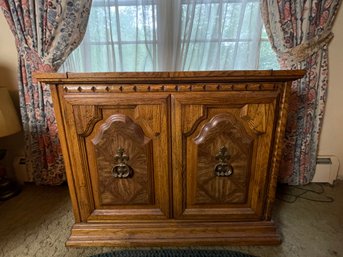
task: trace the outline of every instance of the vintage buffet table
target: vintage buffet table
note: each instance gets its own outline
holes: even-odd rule
[[[304,75],[304,71],[214,71],[210,72],[86,73],[55,73],[35,74],[39,81],[50,85],[67,175],[75,220],[67,246],[178,246],[248,244],[276,244],[280,242],[280,237],[271,219],[287,112],[287,102],[291,83]]]

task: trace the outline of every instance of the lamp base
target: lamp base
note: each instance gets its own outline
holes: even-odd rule
[[[14,182],[5,177],[0,177],[0,201],[3,201],[11,198],[17,195],[21,191],[19,186]]]

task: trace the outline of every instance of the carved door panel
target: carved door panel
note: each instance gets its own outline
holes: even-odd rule
[[[142,96],[133,98],[118,99],[114,103],[109,98],[101,99],[91,98],[85,99],[86,105],[78,99],[68,99],[70,104],[68,108],[73,117],[73,121],[69,126],[74,126],[78,135],[79,151],[74,152],[76,161],[80,158],[82,170],[76,172],[83,176],[90,195],[87,204],[91,206],[85,221],[107,220],[150,219],[166,219],[169,215],[168,157],[167,136],[167,110],[166,99],[157,97],[150,99],[141,100]],[[79,202],[87,201],[84,197]]]
[[[269,156],[274,128],[276,93],[265,93],[255,92],[248,96],[234,92],[230,93],[214,94],[203,99],[201,95],[189,97],[187,95],[174,97],[175,114],[173,118],[176,125],[173,131],[174,138],[173,142],[174,186],[178,189],[174,194],[174,217],[181,219],[258,220],[263,218],[263,209],[266,197],[265,185],[268,181]]]

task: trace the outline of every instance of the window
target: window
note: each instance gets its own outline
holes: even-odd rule
[[[260,69],[279,69],[279,64],[275,53],[271,47],[271,45],[269,41],[268,36],[263,26],[262,30],[260,42],[259,66],[257,67]]]
[[[86,33],[83,41],[67,60],[63,69],[70,71],[149,71],[172,70],[192,70],[269,69],[279,67],[274,53],[271,48],[261,20],[258,0],[93,0],[92,8]]]

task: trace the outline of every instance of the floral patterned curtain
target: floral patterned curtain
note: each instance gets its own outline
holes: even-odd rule
[[[289,113],[284,144],[284,151],[280,169],[280,182],[291,184],[306,184],[312,180],[315,170],[319,139],[322,124],[328,84],[328,45],[333,36],[331,31],[341,0],[262,0],[261,10],[264,23],[273,48],[278,56],[281,68],[286,69],[306,69],[307,73],[304,78],[293,83],[289,106]]]
[[[38,184],[45,184],[54,185],[61,184],[65,179],[64,165],[57,133],[56,123],[52,105],[52,101],[49,88],[44,85],[40,85],[32,76],[33,72],[55,72],[68,56],[78,45],[82,39],[86,29],[91,4],[91,0],[50,0],[46,1],[40,0],[35,1],[29,0],[0,0],[0,6],[15,38],[18,54],[18,82],[21,113],[26,143],[26,156],[28,167],[32,172],[34,181]]]

